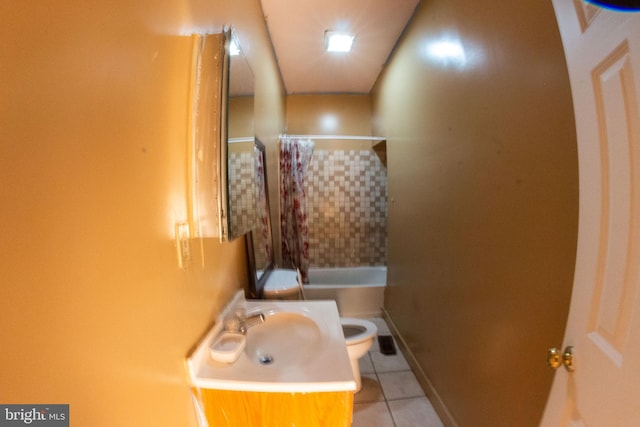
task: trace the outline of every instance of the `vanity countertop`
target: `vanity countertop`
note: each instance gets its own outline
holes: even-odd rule
[[[268,300],[245,300],[240,291],[219,317],[214,325],[187,359],[187,364],[193,385],[200,388],[227,390],[269,392],[305,392],[354,391],[356,386],[335,301],[290,301]],[[263,313],[265,317],[264,323],[255,324],[246,331],[246,346],[234,363],[217,362],[210,355],[210,347],[219,336],[225,319],[239,308],[244,310],[247,316]]]

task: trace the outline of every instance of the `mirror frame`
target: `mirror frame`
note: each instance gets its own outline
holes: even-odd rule
[[[232,34],[231,28],[227,28],[223,33],[223,58],[222,63],[221,112],[220,116],[221,130],[220,155],[219,159],[220,169],[220,240],[224,242],[233,240],[230,236],[229,195],[228,188],[229,183],[228,174],[228,108],[230,72],[230,56],[229,51]]]
[[[259,217],[256,211],[255,190],[255,129],[254,125],[255,107],[255,77],[241,46],[236,34],[232,32],[230,41],[236,43],[238,50],[238,55],[229,55],[229,86],[227,102],[227,158],[220,161],[227,161],[227,216],[228,220],[227,235],[228,240],[233,240],[248,233],[259,224]]]
[[[192,35],[193,45],[192,72],[190,90],[190,97],[188,167],[188,212],[190,236],[196,238],[205,238],[218,237],[222,240],[222,220],[226,214],[223,210],[224,202],[222,197],[226,187],[226,181],[221,169],[227,167],[220,162],[221,152],[226,152],[226,131],[223,118],[226,116],[224,90],[225,33],[219,34],[196,34]]]

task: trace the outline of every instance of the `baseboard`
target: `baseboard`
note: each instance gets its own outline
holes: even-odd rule
[[[446,427],[459,427],[459,426],[442,400],[427,375],[419,365],[416,359],[403,337],[399,332],[395,324],[387,312],[383,307],[382,314],[390,330],[417,379],[441,420]]]

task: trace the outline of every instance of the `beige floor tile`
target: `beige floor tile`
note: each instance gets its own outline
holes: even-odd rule
[[[395,355],[386,355],[376,351],[369,352],[375,372],[379,373],[384,372],[410,370],[409,364],[407,362],[402,353],[398,350]]]
[[[395,427],[387,406],[386,402],[374,402],[372,403],[360,403],[354,404],[354,410],[352,427]]]
[[[423,391],[396,343],[397,355],[385,355],[380,352],[378,343],[376,339],[369,353],[360,359],[360,367],[362,382],[362,390],[354,395],[354,404],[353,427],[444,427]],[[380,335],[391,335],[383,318],[370,319],[377,325]]]
[[[383,318],[369,318],[371,319],[366,319],[372,322],[377,326],[379,335],[391,335],[390,330],[388,326]]]
[[[420,397],[424,396],[424,392],[414,375],[411,371],[399,371],[397,372],[393,372],[379,373],[378,376],[382,389],[386,399],[390,400],[414,397]]]
[[[415,398],[390,401],[388,403],[396,427],[414,427],[418,426],[425,427],[443,427],[443,424],[427,398]]]
[[[374,374],[366,374],[361,376],[362,386],[360,391],[354,395],[354,402],[357,403],[384,401],[385,398],[378,380],[377,376]]]
[[[359,359],[359,363],[360,373],[362,374],[371,373],[375,373],[375,371],[371,358],[370,354],[366,354],[361,358]]]

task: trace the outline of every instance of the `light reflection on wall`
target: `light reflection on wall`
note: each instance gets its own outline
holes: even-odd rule
[[[466,42],[463,44],[458,37],[447,36],[443,36],[436,39],[433,39],[427,42],[425,51],[427,59],[433,64],[443,68],[456,68],[460,69],[474,67],[483,61],[484,55],[481,49]]]
[[[320,127],[324,133],[330,133],[335,132],[338,127],[339,122],[337,116],[333,114],[324,114],[320,119]]]
[[[429,44],[427,48],[429,55],[433,58],[439,60],[450,61],[463,64],[466,62],[466,55],[463,46],[458,42],[443,40]]]

